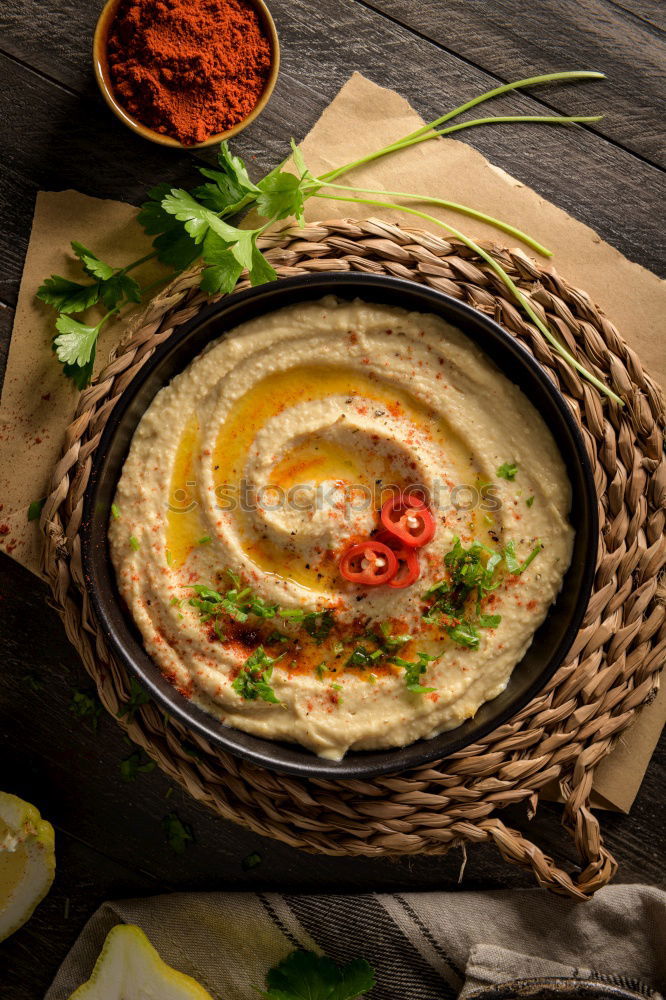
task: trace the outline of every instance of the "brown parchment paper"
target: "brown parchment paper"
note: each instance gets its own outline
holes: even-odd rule
[[[53,312],[33,299],[40,282],[52,272],[74,277],[78,274],[65,249],[74,237],[113,263],[136,258],[149,249],[148,241],[135,221],[136,210],[123,203],[90,198],[73,191],[38,194],[32,232],[22,279],[0,408],[0,548],[34,572],[39,573],[39,532],[36,524],[27,522],[28,504],[44,496],[52,465],[58,460],[64,433],[73,413],[77,392],[62,377],[50,349],[53,332]],[[363,187],[405,190],[465,203],[523,229],[554,251],[553,266],[568,280],[588,291],[663,385],[666,380],[666,360],[661,342],[666,304],[666,284],[645,269],[627,260],[593,231],[498,168],[465,143],[448,138],[418,145],[355,171],[352,182]],[[316,175],[363,155],[417,128],[423,121],[403,98],[355,73],[322,115],[301,146],[310,170]],[[597,769],[594,786],[600,806],[628,812],[666,717],[666,699],[664,690],[659,698],[641,713],[616,750]],[[428,224],[390,210],[313,199],[306,204],[306,219],[377,216],[429,228]],[[494,229],[446,210],[427,208],[430,213],[473,236],[506,244],[508,237]],[[97,369],[106,361],[121,332],[118,324],[104,329],[97,355]],[[148,267],[136,275],[147,284],[156,276]]]

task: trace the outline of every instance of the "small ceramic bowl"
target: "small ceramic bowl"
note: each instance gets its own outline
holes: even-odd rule
[[[159,144],[187,150],[215,145],[236,135],[260,115],[267,104],[275,86],[279,70],[280,60],[279,42],[275,25],[272,16],[263,0],[247,0],[257,12],[269,41],[271,48],[271,65],[265,88],[256,105],[244,119],[225,131],[210,136],[202,142],[193,144],[184,144],[171,136],[155,131],[131,115],[117,100],[113,89],[107,56],[107,42],[109,30],[122,0],[107,0],[98,20],[93,39],[93,60],[96,79],[103,97],[109,107],[118,118],[134,132],[151,141]]]

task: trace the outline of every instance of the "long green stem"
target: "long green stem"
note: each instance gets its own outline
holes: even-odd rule
[[[364,188],[353,185],[349,186],[326,182],[325,187],[346,191],[353,191],[361,193],[408,199],[453,210],[488,224],[514,237],[545,257],[552,257],[552,252],[527,234],[510,224],[465,205],[450,201],[418,194]]]
[[[158,251],[153,251],[133,262],[121,269],[120,274],[125,274],[151,259],[155,259],[158,255]]]
[[[476,243],[461,232],[431,215],[411,208],[377,200],[316,194],[315,197],[368,205],[382,208],[395,209],[420,218],[443,228],[459,239],[470,249],[480,256],[500,278],[533,322],[556,351],[575,369],[594,386],[621,406],[624,405],[621,399],[599,379],[585,368],[557,339],[536,313],[527,299],[499,263]]]
[[[588,79],[605,79],[605,74],[595,71],[564,71],[550,74],[545,74],[516,81],[494,88],[480,95],[461,105],[432,122],[422,126],[404,138],[410,138],[436,127],[467,111],[481,103],[516,89],[521,89],[526,87],[565,81]]]
[[[432,139],[448,135],[472,127],[489,124],[512,123],[523,123],[572,124],[584,124],[599,121],[604,116],[595,115],[591,116],[495,116],[458,123],[439,130],[413,134],[368,155],[334,170],[322,175],[319,179],[325,181],[334,180],[353,169],[366,164],[389,154]]]
[[[403,144],[412,144],[412,140],[425,134],[430,133],[446,122],[483,102],[511,91],[526,87],[557,82],[590,79],[604,79],[604,74],[593,71],[568,71],[527,78],[500,86],[484,93],[459,106],[446,114],[424,125],[381,150],[367,157],[357,160],[328,172],[321,178],[333,180],[348,170],[382,156],[396,148],[401,148]]]

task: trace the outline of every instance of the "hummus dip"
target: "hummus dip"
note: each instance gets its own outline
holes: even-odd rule
[[[110,550],[120,589],[153,660],[179,691],[225,724],[268,739],[296,742],[329,759],[341,759],[345,751],[397,747],[457,726],[503,690],[558,593],[571,558],[573,531],[567,521],[571,489],[561,456],[544,421],[523,394],[462,333],[438,317],[360,301],[344,302],[331,297],[286,308],[243,324],[213,343],[156,396],[137,428],[119,481],[109,528]],[[403,588],[350,583],[340,574],[340,556],[353,542],[374,537],[385,498],[418,484],[437,524],[433,540],[418,550],[419,578]]]

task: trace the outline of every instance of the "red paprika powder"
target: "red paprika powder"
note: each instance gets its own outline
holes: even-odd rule
[[[225,130],[246,118],[256,105],[266,85],[271,63],[271,46],[257,11],[247,0],[123,0],[110,27],[107,46],[109,70],[115,97],[131,115],[155,131],[174,137],[184,144],[194,144]]]

